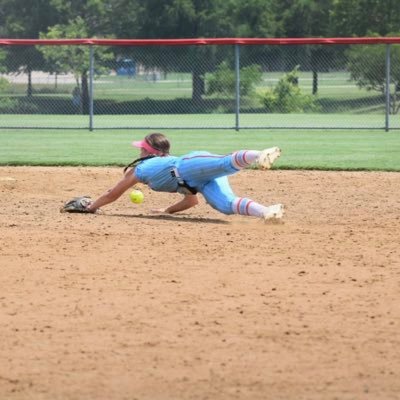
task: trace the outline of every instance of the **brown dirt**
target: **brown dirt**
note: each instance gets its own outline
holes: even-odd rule
[[[230,179],[235,191],[266,204],[280,202],[287,206],[285,224],[267,225],[250,218],[219,214],[203,203],[184,214],[173,216],[153,216],[148,209],[175,202],[175,195],[150,192],[144,187],[145,203],[140,206],[131,204],[127,195],[105,208],[103,215],[59,214],[59,208],[67,199],[80,194],[99,195],[122,175],[119,168],[84,168],[2,167],[0,171],[0,280],[0,399],[60,400],[93,399],[97,400],[254,399],[380,399],[400,399],[400,203],[399,199],[400,173],[272,171],[243,171]]]

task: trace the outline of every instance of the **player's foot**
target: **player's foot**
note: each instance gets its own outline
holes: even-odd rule
[[[281,204],[276,204],[268,207],[264,213],[263,217],[264,221],[276,221],[281,220],[284,214],[284,206]]]
[[[257,165],[259,169],[261,169],[266,170],[271,168],[273,163],[280,157],[281,153],[281,149],[277,147],[273,147],[266,149],[262,150],[257,160]]]

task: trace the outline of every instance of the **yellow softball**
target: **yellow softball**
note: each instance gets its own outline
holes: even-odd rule
[[[139,190],[135,189],[130,192],[129,197],[132,203],[139,204],[143,202],[144,200],[144,194]]]

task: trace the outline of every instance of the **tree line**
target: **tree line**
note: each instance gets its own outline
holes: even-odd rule
[[[399,31],[400,21],[400,2],[396,0],[279,0],[165,0],[73,0],[0,0],[0,36],[4,38],[28,39],[65,37],[70,38],[81,38],[90,37],[128,39],[220,37],[316,37],[387,36]],[[70,63],[80,64],[79,74],[83,91],[87,94],[87,61],[75,54],[60,54],[49,48],[43,52],[33,47],[20,49],[7,49],[7,54],[0,55],[1,69],[8,71],[25,70],[28,74],[35,69],[42,69],[48,59],[47,70],[57,73]],[[201,57],[197,63],[194,59],[192,71],[193,83],[193,100],[199,100],[204,92],[204,74],[207,68],[207,62],[215,58],[211,48],[191,54],[191,58]],[[323,61],[330,50],[314,47],[307,58],[314,75],[313,94],[318,90],[318,71],[324,68]],[[175,50],[181,56],[187,56],[191,49]],[[100,55],[104,62],[108,58],[107,54]],[[33,89],[28,84],[28,97]],[[151,61],[151,52],[145,56]],[[169,62],[173,63],[175,58],[171,57]],[[58,56],[61,60],[53,62]]]
[[[392,0],[245,0],[174,0],[89,0],[0,0],[0,36],[10,38],[26,38],[35,39],[55,25],[67,25],[73,23],[78,17],[84,19],[88,37],[141,38],[184,38],[207,37],[294,37],[365,36],[372,32],[384,36],[397,31],[400,24],[400,1]]]

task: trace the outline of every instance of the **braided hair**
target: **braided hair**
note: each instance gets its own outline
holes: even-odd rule
[[[148,159],[156,157],[156,155],[147,155],[149,156],[138,158],[136,159],[124,167],[124,168],[123,172],[125,173],[129,168],[133,168],[135,167],[141,162]]]

